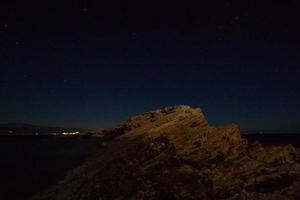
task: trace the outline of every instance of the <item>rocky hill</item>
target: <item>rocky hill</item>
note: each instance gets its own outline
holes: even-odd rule
[[[103,143],[96,153],[83,164],[71,172],[58,185],[36,195],[33,199],[38,200],[82,200],[115,199],[211,199],[300,199],[300,165],[296,150],[291,145],[285,146],[263,146],[258,143],[250,143],[241,137],[238,126],[234,124],[216,127],[209,125],[200,109],[187,106],[173,106],[131,117],[122,125],[113,129],[103,130],[98,136],[102,138]]]

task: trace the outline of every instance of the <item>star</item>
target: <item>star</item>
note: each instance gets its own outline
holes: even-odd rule
[[[226,7],[230,7],[231,6],[231,2],[229,1],[226,2]]]
[[[279,68],[275,68],[274,71],[275,73],[279,73],[280,69],[279,71]]]
[[[137,37],[137,33],[136,32],[133,32],[131,33],[131,37],[134,41]]]

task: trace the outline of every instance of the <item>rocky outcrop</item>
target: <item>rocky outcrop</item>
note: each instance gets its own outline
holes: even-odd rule
[[[35,196],[33,199],[69,200],[118,199],[299,199],[300,173],[299,157],[295,149],[291,146],[271,146],[265,147],[257,143],[249,143],[241,137],[238,126],[234,124],[216,127],[209,125],[200,109],[187,106],[173,106],[131,117],[122,125],[116,128],[102,131],[101,136],[103,140],[103,144],[95,154],[81,166],[68,174],[65,179],[56,186]]]

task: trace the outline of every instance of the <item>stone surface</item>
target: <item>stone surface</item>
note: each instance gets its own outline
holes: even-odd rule
[[[56,186],[46,191],[36,195],[33,199],[65,200],[128,199],[300,199],[300,174],[299,155],[291,145],[285,146],[263,146],[258,143],[249,143],[241,137],[238,126],[234,124],[216,127],[209,125],[200,109],[184,105],[175,106],[149,112],[129,118],[125,123],[118,127],[102,131],[100,134],[103,144],[95,154],[83,164],[71,172]]]

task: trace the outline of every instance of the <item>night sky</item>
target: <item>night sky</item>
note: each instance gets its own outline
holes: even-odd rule
[[[278,3],[271,1],[210,1],[191,5],[166,1],[158,3],[151,1],[122,1],[107,3],[98,3],[103,1],[62,1],[0,1],[0,123],[16,122],[68,127],[97,128],[108,127],[119,123],[131,115],[174,104],[185,104],[202,108],[211,124],[221,124],[234,122],[240,125],[242,129],[266,129],[286,131],[300,131],[300,3],[295,0],[285,0]]]

